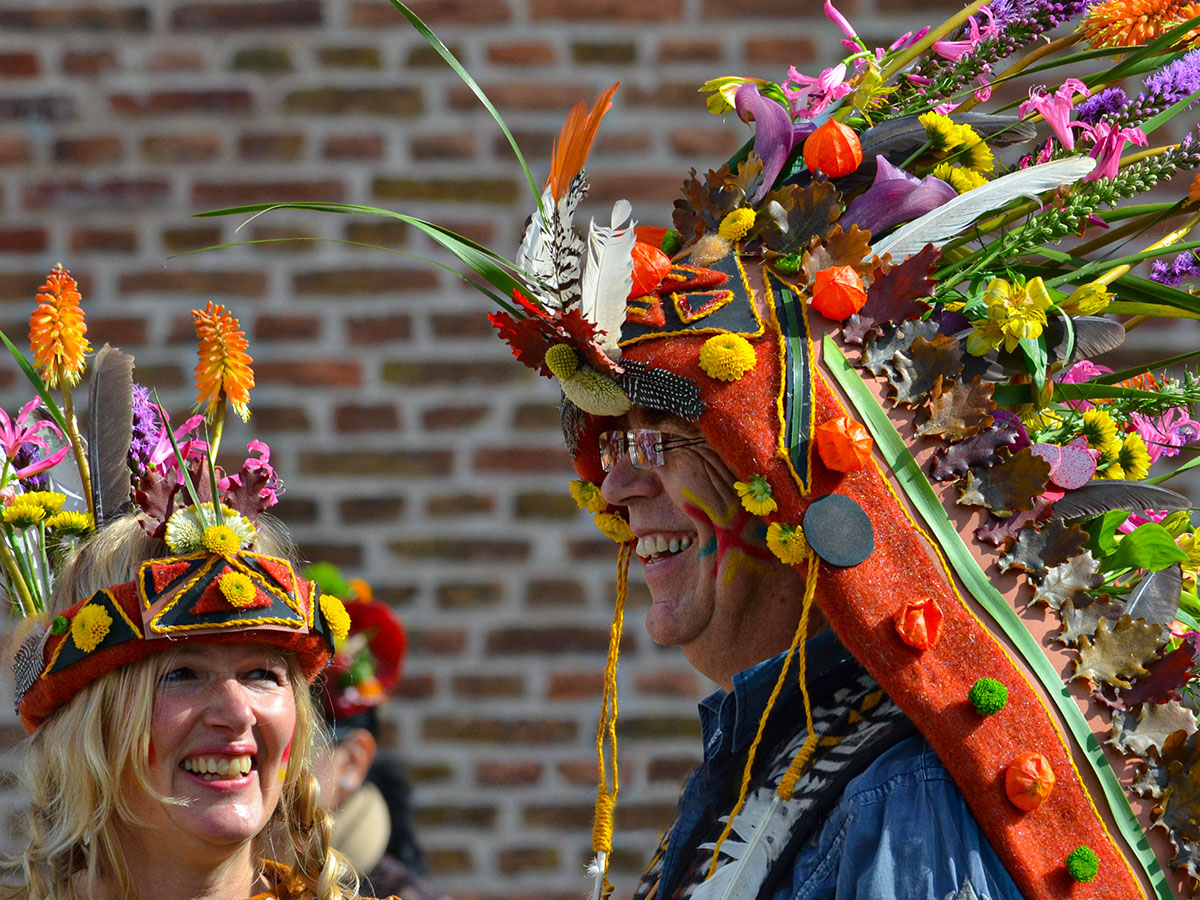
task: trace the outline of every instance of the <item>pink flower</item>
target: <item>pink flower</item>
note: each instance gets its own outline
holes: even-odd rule
[[[980,10],[988,18],[988,24],[981,29],[975,16],[968,17],[970,28],[970,36],[966,39],[954,41],[943,40],[934,42],[932,46],[933,51],[944,58],[956,62],[960,60],[969,53],[973,52],[977,45],[986,39],[997,35],[999,31],[995,24],[994,17],[989,8],[985,6]]]
[[[1131,513],[1127,520],[1119,526],[1117,530],[1125,534],[1130,533],[1140,526],[1149,522],[1160,523],[1169,515],[1169,511],[1165,510],[1148,510],[1143,511],[1144,515],[1140,515],[1136,513]]]
[[[1096,364],[1088,360],[1080,360],[1065,371],[1056,379],[1060,383],[1080,383],[1089,381],[1096,377],[1107,374],[1111,374],[1113,370],[1105,366]]]
[[[1200,424],[1189,416],[1187,408],[1178,407],[1167,410],[1161,417],[1154,418],[1135,412],[1131,414],[1131,421],[1135,429],[1145,443],[1152,462],[1157,461],[1160,456],[1172,457],[1178,455],[1180,447],[1197,441],[1200,436]]]
[[[171,432],[169,418],[164,410],[159,407],[159,414],[162,418],[157,439],[150,453],[147,466],[169,471],[177,469],[178,465],[171,439],[173,437],[184,460],[192,456],[203,456],[207,450],[207,443],[190,434],[204,422],[204,417],[201,413],[190,417],[178,428]],[[182,471],[179,476],[182,483]]]
[[[259,454],[258,458],[252,455],[246,458],[239,473],[221,478],[218,482],[218,489],[224,492],[241,487],[246,476],[261,475],[265,482],[259,492],[259,497],[263,502],[263,509],[275,505],[278,501],[278,495],[284,492],[283,485],[270,463],[270,448],[266,443],[258,440],[252,440],[247,445],[247,449],[250,454]]]
[[[1029,100],[1022,102],[1018,109],[1018,114],[1023,117],[1034,111],[1042,115],[1054,132],[1060,143],[1067,149],[1074,149],[1074,134],[1071,127],[1085,128],[1082,123],[1070,123],[1069,119],[1074,105],[1073,99],[1076,95],[1089,96],[1089,91],[1081,80],[1073,78],[1067,78],[1059,89],[1052,94],[1040,87],[1031,88]]]
[[[930,29],[929,25],[918,31],[915,35],[911,32],[907,32],[895,40],[888,48],[888,53],[911,46],[921,39]]]
[[[49,449],[44,439],[39,436],[38,432],[50,429],[61,441],[62,435],[57,426],[49,420],[39,420],[29,424],[29,418],[32,413],[41,403],[41,399],[36,397],[23,406],[14,421],[4,410],[0,408],[0,445],[9,459],[15,459],[22,445],[33,444],[43,450]]]
[[[1079,125],[1095,142],[1089,155],[1097,160],[1096,168],[1083,180],[1090,181],[1113,177],[1119,172],[1121,151],[1129,140],[1140,146],[1146,146],[1148,141],[1144,132],[1139,128],[1114,126],[1102,121],[1092,125]]]
[[[832,103],[851,93],[852,87],[845,82],[846,68],[844,63],[825,70],[815,78],[801,74],[795,67],[789,68],[788,76],[781,88],[792,103],[795,114],[811,118],[823,111]],[[801,86],[797,89],[787,87],[789,82]]]
[[[858,49],[859,45],[859,39],[856,32],[842,13],[834,7],[832,0],[825,0],[824,9],[826,16],[837,25],[847,38],[854,42],[853,49]]]

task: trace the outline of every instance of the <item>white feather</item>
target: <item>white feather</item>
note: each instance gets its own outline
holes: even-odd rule
[[[776,792],[772,791],[769,797],[749,797],[741,810],[734,819],[732,831],[721,846],[721,854],[732,860],[720,866],[712,876],[698,886],[692,895],[692,900],[753,900],[769,874],[771,866],[787,841],[789,829],[788,817],[778,814],[782,801]],[[715,843],[702,845],[702,849],[713,850]]]
[[[535,211],[528,222],[515,258],[516,265],[538,282],[550,283],[553,270],[548,248],[549,236],[544,225],[543,217],[539,212]],[[548,187],[542,194],[541,203],[547,217],[553,216],[553,199]],[[543,302],[547,299],[541,292],[537,292]]]
[[[593,885],[589,900],[601,900],[603,893],[605,876],[607,867],[607,852],[599,851],[586,868],[587,876],[593,880]]]
[[[895,262],[899,262],[921,250],[928,243],[939,245],[958,234],[980,216],[998,210],[1015,198],[1023,196],[1035,198],[1043,192],[1083,178],[1095,168],[1096,160],[1089,157],[1075,157],[1050,162],[1014,172],[967,192],[900,228],[874,245],[871,252],[880,256],[889,252]]]
[[[582,272],[580,309],[584,317],[595,324],[603,334],[600,340],[603,351],[614,361],[620,358],[619,344],[621,329],[626,314],[626,300],[632,288],[633,278],[633,265],[632,252],[636,237],[631,204],[625,200],[618,200],[614,205],[609,226],[597,226],[594,220],[590,224],[587,245],[587,253]]]

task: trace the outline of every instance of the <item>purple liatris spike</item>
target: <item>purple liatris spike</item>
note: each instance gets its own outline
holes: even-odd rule
[[[1200,280],[1200,260],[1194,251],[1189,250],[1181,253],[1171,260],[1158,259],[1152,265],[1151,279],[1155,281],[1170,287],[1179,287],[1185,282],[1196,280]]]
[[[29,466],[41,459],[41,454],[38,447],[32,443],[24,443],[19,448],[13,463],[15,469],[19,470]],[[26,476],[22,482],[25,491],[45,491],[49,489],[49,476],[46,471]]]
[[[1121,115],[1129,104],[1129,100],[1125,91],[1119,87],[1112,87],[1091,96],[1076,105],[1075,110],[1078,120],[1087,124],[1095,124],[1104,119],[1115,119]]]
[[[157,409],[147,388],[135,383],[132,390],[132,405],[133,415],[132,434],[128,457],[129,466],[135,478],[139,478],[146,470],[160,431],[160,424]]]
[[[1200,90],[1200,49],[1193,50],[1166,66],[1154,72],[1145,79],[1142,90],[1126,111],[1123,122],[1135,124],[1146,120]],[[1200,99],[1198,98],[1187,106],[1191,109]]]

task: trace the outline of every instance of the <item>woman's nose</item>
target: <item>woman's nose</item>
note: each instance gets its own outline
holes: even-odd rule
[[[236,678],[230,677],[216,681],[209,693],[209,700],[206,710],[206,720],[211,724],[228,729],[236,733],[242,733],[254,724],[255,716],[251,693],[248,688]]]

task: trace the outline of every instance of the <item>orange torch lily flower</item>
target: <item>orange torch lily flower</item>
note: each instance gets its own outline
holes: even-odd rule
[[[209,416],[219,409],[226,398],[234,410],[244,422],[249,418],[249,392],[255,383],[251,365],[252,359],[246,352],[248,344],[236,318],[223,306],[209,302],[203,311],[193,309],[192,313],[199,343],[198,352],[199,361],[194,370],[198,392],[197,402]]]
[[[35,365],[43,379],[50,388],[58,386],[60,379],[70,386],[78,384],[85,362],[86,354],[92,350],[84,335],[87,329],[80,304],[81,298],[76,281],[60,263],[48,275],[37,296],[37,306],[31,315],[29,336]]]

